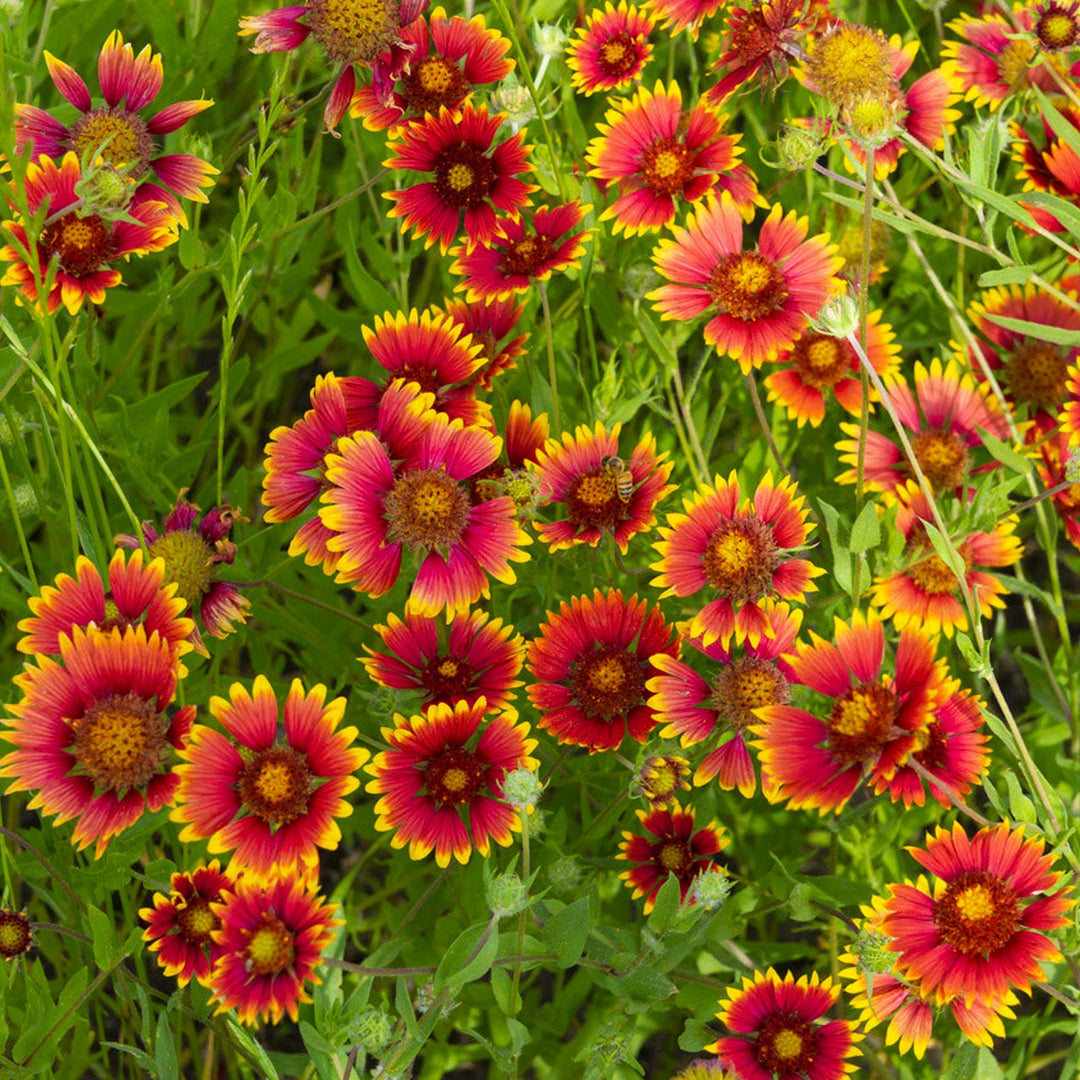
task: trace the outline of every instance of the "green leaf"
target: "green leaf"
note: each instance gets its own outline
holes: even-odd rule
[[[965,1041],[955,1053],[947,1069],[941,1076],[941,1080],[1004,1080],[1004,1073],[990,1050],[985,1047],[979,1047]]]
[[[925,522],[925,532],[936,552],[945,564],[957,578],[958,582],[964,579],[967,571],[963,559],[946,538],[933,524]]]
[[[1033,467],[1033,462],[1003,441],[998,439],[987,432],[982,432],[983,443],[995,459],[1013,471],[1022,475],[1030,472]]]
[[[280,1080],[277,1070],[265,1049],[231,1016],[226,1016],[225,1023],[229,1034],[236,1046],[264,1071],[264,1077],[260,1080]]]
[[[88,907],[87,914],[90,924],[93,943],[93,951],[95,962],[99,968],[105,969],[111,966],[116,955],[116,937],[115,928],[112,918],[96,907]]]
[[[505,967],[493,967],[490,976],[490,984],[495,1002],[504,1016],[508,1016],[515,1011],[512,1000],[512,980]]]
[[[681,1049],[689,1053],[696,1053],[703,1050],[705,1046],[714,1041],[713,1035],[705,1023],[695,1018],[688,1018],[685,1023],[684,1028],[678,1039],[678,1044]]]
[[[556,953],[558,966],[566,968],[576,963],[584,950],[590,924],[589,902],[587,898],[579,898],[551,916],[544,925],[543,940],[545,948]]]
[[[681,888],[678,879],[674,873],[669,873],[668,878],[658,891],[653,909],[647,919],[647,925],[650,931],[658,937],[668,932],[679,912],[681,904]]]
[[[1009,797],[1009,815],[1012,820],[1033,824],[1037,822],[1037,815],[1034,803],[1024,792],[1017,777],[1010,769],[1004,773]]]
[[[863,508],[852,528],[850,536],[850,549],[857,554],[862,554],[878,546],[881,542],[881,528],[876,506],[873,502],[868,502]]]
[[[816,918],[817,912],[811,901],[812,890],[808,884],[800,882],[793,886],[788,895],[787,903],[792,919],[801,922],[809,922]]]
[[[982,314],[987,320],[1012,331],[1040,340],[1071,347],[1080,346],[1080,331],[1013,318],[987,311]]]
[[[179,1066],[168,1013],[162,1010],[158,1018],[154,1043],[154,1049],[156,1072],[159,1080],[178,1080],[179,1074]]]
[[[980,288],[990,288],[998,286],[1016,284],[1026,284],[1036,272],[1035,267],[1028,265],[1021,265],[996,270],[986,271],[979,276],[977,283]]]
[[[853,585],[852,559],[849,550],[840,537],[840,516],[836,509],[822,500],[817,500],[824,520],[826,535],[828,536],[833,556],[833,576],[838,586],[850,595]]]
[[[445,988],[455,992],[468,983],[477,980],[489,970],[498,953],[498,937],[489,921],[476,924],[463,931],[451,944],[444,955],[434,977],[434,988],[436,993],[441,993]],[[477,951],[477,946],[486,933],[486,939]]]
[[[416,1039],[418,1032],[416,1016],[407,982],[403,976],[399,976],[396,981],[395,996],[395,1004],[398,1014],[405,1023],[410,1038]]]
[[[677,988],[665,975],[651,967],[642,964],[629,974],[621,978],[609,977],[606,981],[610,989],[620,997],[647,1002],[656,1002],[661,1001],[674,994]]]

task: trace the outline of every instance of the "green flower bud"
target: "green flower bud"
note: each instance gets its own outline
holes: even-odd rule
[[[518,768],[504,775],[502,797],[505,802],[519,810],[524,810],[536,806],[543,788],[535,772],[522,768]]]

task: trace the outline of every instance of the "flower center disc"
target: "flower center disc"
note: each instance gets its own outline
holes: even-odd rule
[[[91,779],[98,790],[119,792],[142,788],[159,772],[168,752],[165,720],[154,703],[131,693],[121,695],[111,695],[93,703],[73,725],[72,750],[83,774]]]
[[[1031,42],[1025,39],[1015,39],[1008,42],[1002,51],[999,60],[1001,76],[1001,80],[1008,85],[1010,89],[1015,90],[1025,81],[1035,55],[1035,47]]]
[[[636,60],[636,53],[630,35],[624,32],[613,36],[599,46],[597,53],[597,62],[604,75],[609,78],[619,77],[631,70]]]
[[[688,872],[693,862],[693,855],[684,839],[669,838],[662,841],[655,855],[655,862],[666,872],[673,872],[680,878]]]
[[[804,1076],[815,1059],[817,1051],[817,1037],[812,1027],[793,1012],[776,1012],[766,1019],[754,1041],[755,1055],[759,1064],[772,1073],[784,1076]]]
[[[7,960],[12,960],[28,951],[32,940],[32,929],[29,919],[23,914],[10,910],[0,910],[0,956]]]
[[[1060,350],[1051,343],[1033,342],[1022,345],[1010,358],[1007,367],[1009,388],[1018,401],[1026,403],[1035,408],[1056,412],[1063,402],[1066,394],[1067,373],[1068,365]]]
[[[433,702],[451,702],[456,698],[464,696],[469,689],[473,673],[467,665],[452,657],[435,657],[425,664],[421,675],[421,679]]]
[[[936,552],[931,552],[908,568],[907,574],[925,594],[933,596],[952,594],[957,591],[959,584],[955,574]],[[964,555],[965,545],[961,545],[960,553]],[[965,566],[967,561],[965,556]]]
[[[969,455],[963,440],[959,435],[945,429],[935,428],[916,434],[911,441],[919,465],[931,486],[935,492],[956,488],[962,484],[969,464]]]
[[[885,97],[893,84],[892,67],[888,42],[882,32],[860,25],[842,25],[833,32],[823,34],[814,44],[814,49],[807,61],[807,74],[823,96],[841,106],[862,98],[874,96]]]
[[[681,193],[694,174],[693,154],[675,138],[657,139],[648,147],[642,158],[641,169],[646,185],[656,194],[673,195]]]
[[[91,275],[115,255],[116,245],[112,229],[99,215],[78,216],[73,212],[65,215],[42,230],[40,240],[47,259],[56,254],[59,258],[59,269],[73,277],[79,278]]]
[[[772,591],[772,576],[782,560],[772,536],[771,529],[753,516],[723,522],[708,539],[701,567],[712,585],[723,595],[735,603],[754,602]]]
[[[162,533],[149,547],[150,558],[161,557],[165,560],[165,579],[175,582],[178,586],[177,593],[194,607],[209,589],[213,579],[213,565],[211,561],[211,550],[199,534],[189,529],[179,529]]]
[[[575,699],[586,716],[609,721],[626,714],[645,700],[645,672],[643,664],[617,645],[597,646],[593,652],[584,656],[573,665],[570,680]]]
[[[237,784],[238,791],[245,809],[272,827],[287,825],[307,813],[309,797],[314,789],[314,779],[303,754],[291,747],[273,747],[256,753],[243,765]]]
[[[564,502],[569,519],[580,527],[612,528],[625,518],[624,504],[619,500],[615,480],[609,471],[601,465],[595,469],[579,476],[569,486]]]
[[[431,760],[423,770],[424,786],[429,797],[438,803],[456,806],[471,803],[482,785],[486,766],[472,753],[461,748],[452,748],[443,751]]]
[[[785,704],[790,700],[790,685],[775,663],[756,656],[746,655],[725,666],[715,678],[710,701],[730,727],[740,730],[758,721],[753,710],[767,706]]]
[[[899,702],[894,692],[880,683],[863,683],[851,689],[836,701],[826,721],[830,734],[830,742],[836,757],[849,764],[859,764],[877,757],[890,740],[899,710]]]
[[[114,110],[106,106],[81,115],[71,126],[66,148],[75,151],[81,159],[89,152],[91,161],[99,156],[109,165],[117,169],[132,166],[130,177],[137,179],[146,173],[154,148],[153,142],[141,117],[118,107]]]
[[[462,144],[443,151],[434,168],[436,190],[444,202],[453,207],[463,208],[482,204],[495,183],[495,173],[490,159],[482,153]]]
[[[542,236],[526,236],[521,239],[511,242],[506,248],[502,256],[502,267],[506,274],[532,276],[551,258],[554,249],[550,241]]]
[[[403,78],[401,95],[413,110],[422,114],[430,113],[437,114],[440,106],[451,108],[460,103],[469,91],[470,85],[457,65],[440,56],[429,56],[418,61]]]
[[[260,923],[250,934],[247,946],[244,951],[245,959],[244,969],[252,976],[275,975],[288,969],[293,963],[295,955],[294,935],[280,918],[271,913],[263,913],[260,918]]]
[[[335,62],[372,62],[397,39],[400,28],[399,20],[400,0],[310,0],[307,19],[312,34],[323,47],[329,59]]]
[[[797,341],[791,353],[791,363],[805,385],[817,389],[830,389],[852,373],[852,357],[850,346],[835,337],[811,331]]]
[[[713,299],[720,311],[744,322],[752,322],[782,307],[788,296],[783,276],[777,265],[757,252],[742,252],[725,256],[711,274],[708,288]]]
[[[200,947],[210,944],[212,931],[220,928],[220,919],[212,912],[208,897],[194,896],[177,912],[177,926],[184,939],[193,946]]]
[[[386,497],[385,504],[390,539],[417,548],[448,548],[459,540],[466,524],[469,506],[467,492],[441,468],[415,470],[402,474]]]
[[[993,953],[1008,943],[1020,925],[1020,911],[1015,892],[1007,882],[987,871],[971,871],[962,874],[949,883],[943,895],[935,902],[933,918],[945,942],[962,955],[985,955]]]
[[[1049,51],[1065,50],[1075,45],[1080,37],[1080,24],[1078,24],[1075,3],[1065,10],[1053,0],[1047,6],[1035,24],[1034,31],[1042,47]]]

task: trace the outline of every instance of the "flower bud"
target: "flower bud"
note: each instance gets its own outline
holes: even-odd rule
[[[511,130],[515,132],[536,118],[536,110],[531,96],[527,88],[523,86],[511,72],[490,95],[491,104],[496,111],[505,113]]]
[[[732,889],[732,881],[728,874],[722,870],[699,874],[692,882],[687,898],[689,903],[703,907],[706,911],[712,911],[721,907],[725,902]]]
[[[582,879],[582,873],[580,865],[576,859],[570,856],[563,856],[553,862],[547,869],[547,877],[552,888],[558,892],[563,893],[575,892],[579,887]]]
[[[535,806],[538,801],[543,788],[535,772],[522,768],[518,768],[506,774],[503,779],[502,795],[503,801],[519,810],[526,810]]]
[[[394,1021],[389,1014],[380,1009],[370,1008],[363,1011],[358,1017],[354,1018],[350,1026],[350,1034],[353,1040],[363,1046],[366,1053],[377,1056],[385,1052],[391,1043],[394,1033]]]
[[[568,33],[556,24],[537,24],[534,33],[534,41],[537,52],[542,58],[557,59],[561,57],[565,51]]]
[[[74,186],[75,195],[83,201],[76,211],[79,217],[94,215],[112,221],[126,218],[135,187],[125,174],[109,165],[99,162],[84,173]]]
[[[528,892],[525,884],[516,872],[511,871],[495,876],[487,883],[487,904],[494,918],[504,918],[518,913],[526,906],[528,899]]]
[[[813,329],[823,334],[838,338],[844,338],[858,333],[860,322],[859,304],[856,298],[849,293],[844,293],[826,302],[822,307],[816,319],[812,320]]]

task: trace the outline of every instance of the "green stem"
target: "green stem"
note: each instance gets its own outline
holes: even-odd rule
[[[864,176],[863,237],[858,288],[859,318],[859,334],[865,348],[868,341],[869,304],[868,299],[871,249],[872,241],[872,216],[874,193],[875,148],[871,145],[865,151]],[[865,459],[867,435],[869,427],[869,378],[865,366],[861,365],[861,399],[856,469],[855,511],[857,519],[862,510],[865,499]],[[852,585],[852,599],[857,608],[862,592],[861,578],[866,557],[865,553],[860,553],[854,561]]]
[[[546,287],[543,282],[538,282],[545,329],[548,361],[549,380],[552,399],[552,430],[557,433],[561,432],[557,376],[557,369],[554,346],[553,328],[549,303]]]

